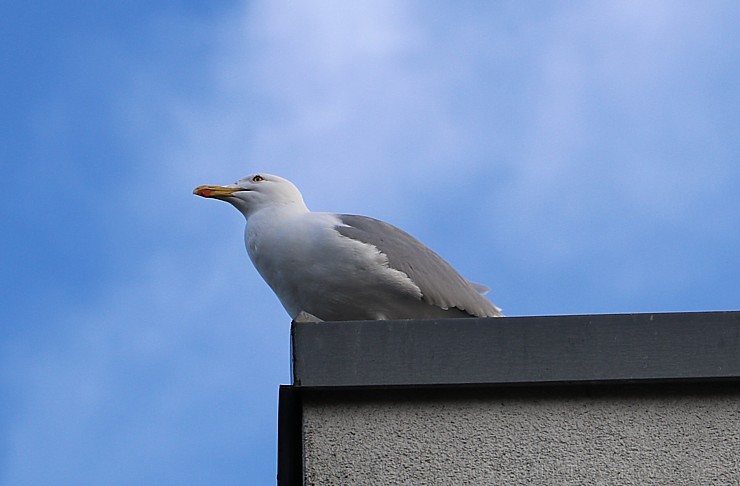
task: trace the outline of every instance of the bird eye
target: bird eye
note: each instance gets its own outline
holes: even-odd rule
[[[252,179],[252,182],[260,182],[265,180],[263,176],[259,175],[254,175]]]

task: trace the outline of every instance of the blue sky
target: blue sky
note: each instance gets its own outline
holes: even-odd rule
[[[192,196],[196,184],[229,183],[255,171],[277,173],[297,183],[311,209],[372,215],[408,230],[452,262],[465,276],[492,287],[491,297],[508,315],[725,310],[740,309],[740,82],[740,5],[736,2],[350,2],[204,1],[54,2],[4,2],[0,8],[2,28],[2,174],[7,188],[2,202],[0,340],[0,485],[273,484],[276,466],[277,385],[289,382],[289,318],[247,259],[242,240],[243,218],[229,205]]]

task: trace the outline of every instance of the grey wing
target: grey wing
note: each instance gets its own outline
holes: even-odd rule
[[[335,228],[343,236],[373,245],[387,256],[390,267],[403,272],[410,277],[422,292],[422,299],[428,303],[445,309],[455,307],[477,317],[493,317],[502,316],[500,309],[481,294],[487,287],[469,281],[463,277],[447,262],[417,239],[400,229],[387,223],[369,217],[352,215],[337,215],[343,224]]]

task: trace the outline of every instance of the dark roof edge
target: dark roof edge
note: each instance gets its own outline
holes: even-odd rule
[[[587,383],[670,381],[723,380],[740,378],[740,311],[712,312],[619,314],[514,317],[500,318],[415,321],[294,322],[292,328],[292,364],[294,385],[305,387],[357,387]]]

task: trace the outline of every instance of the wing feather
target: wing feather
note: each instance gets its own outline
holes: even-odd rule
[[[493,317],[502,316],[500,309],[481,294],[488,290],[484,285],[471,282],[464,278],[447,262],[436,253],[411,235],[392,225],[369,217],[353,215],[337,215],[342,223],[335,229],[342,235],[374,246],[388,258],[389,266],[408,275],[421,290],[423,301],[444,309],[457,308],[477,317]]]

